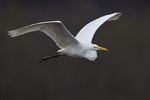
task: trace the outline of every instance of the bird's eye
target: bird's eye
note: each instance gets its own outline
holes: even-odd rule
[[[94,48],[97,48],[97,46],[94,46]]]

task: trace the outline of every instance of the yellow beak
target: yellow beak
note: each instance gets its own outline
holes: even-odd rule
[[[101,47],[97,46],[97,47],[99,50],[110,51],[108,49]]]

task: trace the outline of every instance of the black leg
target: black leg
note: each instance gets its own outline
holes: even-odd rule
[[[59,54],[58,55],[50,56],[46,56],[42,57],[39,61],[40,63],[44,61],[49,59],[58,57],[62,56],[66,56],[65,55]]]

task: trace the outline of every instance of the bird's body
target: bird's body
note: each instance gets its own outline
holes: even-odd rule
[[[74,57],[78,57],[87,58],[89,60],[94,61],[97,57],[97,52],[93,50],[92,49],[93,45],[92,44],[80,43],[81,44],[70,46],[65,47],[67,48],[63,48],[57,51],[61,54],[63,54],[68,55]]]
[[[94,34],[99,27],[106,21],[108,21],[115,20],[119,18],[121,14],[119,13],[114,13],[112,14],[106,15],[95,20],[89,23],[80,30],[78,34],[77,34],[75,38],[66,28],[61,21],[51,21],[38,23],[29,25],[30,26],[25,26],[25,27],[14,30],[8,32],[11,37],[15,37],[27,33],[35,31],[39,31],[43,32],[47,35],[53,39],[56,44],[60,49],[59,51],[58,49],[59,55],[55,56],[56,57],[60,55],[66,55],[76,57],[80,57],[85,58],[89,60],[94,61],[97,57],[97,51],[95,50],[103,50],[108,51],[108,49],[95,45],[97,44],[92,44],[92,39],[94,35]],[[48,56],[44,57],[43,61],[44,59],[53,58]]]

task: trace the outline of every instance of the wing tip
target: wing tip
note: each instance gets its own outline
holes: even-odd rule
[[[108,21],[116,20],[119,19],[119,18],[122,14],[119,12],[115,12],[117,13],[113,13],[113,15]]]
[[[18,36],[15,30],[11,30],[13,31],[8,31],[8,35],[11,37],[15,37]]]
[[[117,12],[116,14],[118,17],[118,18],[123,14],[121,12]]]

